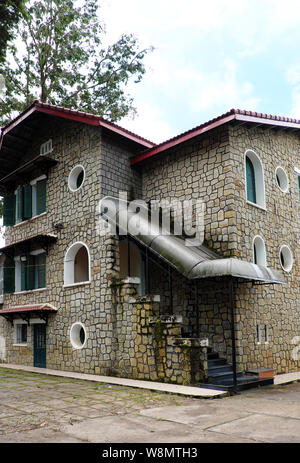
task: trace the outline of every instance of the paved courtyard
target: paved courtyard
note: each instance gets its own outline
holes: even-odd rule
[[[111,443],[211,443],[300,442],[300,383],[272,386],[246,391],[236,396],[211,399],[199,399],[111,384],[96,383],[77,379],[59,377],[0,368],[0,443],[44,443],[48,442],[67,443],[84,442]]]

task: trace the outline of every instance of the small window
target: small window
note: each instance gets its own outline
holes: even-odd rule
[[[27,343],[27,324],[21,323],[23,324],[17,324],[16,327],[16,343],[18,344]]]
[[[70,190],[70,191],[74,192],[80,189],[82,186],[84,182],[85,178],[85,171],[83,167],[84,166],[79,165],[74,167],[71,171],[69,175],[68,182],[68,186]]]
[[[280,263],[284,271],[289,272],[290,272],[293,266],[293,258],[292,253],[289,247],[285,245],[284,245],[280,248],[280,253],[279,255],[280,259]]]
[[[86,343],[87,337],[85,326],[81,323],[80,322],[76,322],[71,326],[70,333],[70,341],[74,349],[82,349]]]
[[[52,144],[52,139],[50,139],[48,140],[40,146],[40,155],[45,155],[51,153],[53,151]]]
[[[256,236],[253,241],[253,260],[254,264],[262,266],[266,266],[266,253],[264,240],[259,236]]]
[[[283,193],[287,192],[289,187],[288,177],[285,171],[282,167],[277,167],[275,174],[277,186],[278,186]]]
[[[72,245],[67,251],[65,256],[64,273],[64,285],[71,285],[81,283],[88,283],[90,280],[90,258],[88,249],[86,245],[81,242],[77,242]]]
[[[257,325],[256,329],[257,333],[257,343],[260,344],[261,344],[261,329],[260,325]]]
[[[245,154],[245,173],[246,195],[247,201],[260,207],[265,208],[265,197],[264,180],[264,176],[262,164],[259,158],[255,152],[251,150],[247,150]]]
[[[265,334],[265,342],[266,344],[269,343],[269,330],[268,325],[265,325],[265,330],[264,328]]]

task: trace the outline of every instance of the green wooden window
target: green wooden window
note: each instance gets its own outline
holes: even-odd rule
[[[39,288],[45,288],[46,286],[46,253],[36,256],[35,264],[36,266],[36,287]]]
[[[298,187],[299,201],[300,199],[300,175],[298,175]]]
[[[246,157],[246,173],[247,193],[247,200],[253,202],[251,203],[256,203],[256,189],[255,174],[255,170],[252,161],[248,158],[250,157]]]
[[[37,182],[36,187],[36,215],[39,215],[46,211],[46,180],[42,180]]]
[[[23,198],[23,188],[22,186],[18,186],[16,193],[16,218],[17,222],[19,222],[23,221],[23,207],[24,203]]]
[[[3,225],[6,226],[11,226],[15,225],[16,211],[16,198],[15,194],[11,195],[7,195],[4,197],[3,206]]]
[[[23,186],[23,221],[32,217],[32,189],[31,185],[28,184]]]
[[[15,291],[15,264],[14,259],[8,256],[7,255],[4,263],[3,276],[3,283],[4,293],[14,293]]]
[[[26,260],[21,258],[21,291],[34,290],[32,289],[44,288],[46,285],[46,255],[44,253],[36,256],[30,255],[26,256]]]
[[[21,260],[21,291],[23,291],[35,289],[35,261],[34,256],[26,256],[26,260]]]

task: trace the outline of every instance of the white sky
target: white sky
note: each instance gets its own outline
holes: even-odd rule
[[[124,32],[133,33],[138,36],[142,46],[154,45],[155,51],[145,59],[148,71],[141,83],[130,85],[130,92],[134,99],[139,115],[135,120],[121,120],[121,125],[155,142],[160,142],[224,113],[233,108],[252,110],[285,116],[300,118],[300,0],[215,0],[211,1],[189,0],[99,0],[101,16],[106,24],[107,37],[112,43]]]

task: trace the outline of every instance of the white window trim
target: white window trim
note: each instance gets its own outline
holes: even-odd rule
[[[300,169],[299,169],[296,167],[294,167],[295,172],[300,176]]]
[[[13,333],[14,339],[13,346],[19,346],[24,347],[28,345],[28,342],[24,343],[18,343],[17,340],[17,326],[22,325],[27,325],[27,338],[28,336],[28,324],[26,321],[19,319],[15,320],[14,319],[13,325],[14,323],[14,329]]]
[[[77,286],[91,283],[91,260],[88,246],[83,242],[79,241],[74,243],[67,249],[64,260],[64,282],[63,287]],[[88,280],[78,282],[74,282],[74,260],[77,253],[82,246],[86,248],[88,256]]]
[[[71,191],[73,193],[78,191],[83,187],[85,180],[86,176],[86,172],[84,166],[80,164],[76,164],[71,170],[68,177],[68,185],[69,191]],[[76,169],[81,169],[82,172],[83,170],[83,180],[81,184],[78,188],[76,186],[75,189],[72,185],[74,173]],[[77,177],[78,177],[77,175],[76,179],[77,181]]]
[[[244,164],[245,176],[244,174],[245,182],[245,197],[247,203],[260,209],[266,211],[265,188],[264,171],[263,164],[260,158],[255,151],[251,149],[247,149],[244,154]],[[256,189],[256,195],[257,203],[250,202],[247,198],[247,180],[246,159],[248,156],[253,165],[255,173]]]
[[[264,264],[259,263],[256,265],[263,266],[267,266],[266,252],[266,248],[264,239],[259,235],[257,235],[253,238],[252,245],[253,261],[254,263],[254,249],[255,241],[259,241],[260,243],[260,249],[257,249],[257,245],[256,248],[256,254],[258,258],[257,251],[262,252],[261,256],[260,256],[261,258],[264,262]]]
[[[289,190],[289,179],[286,170],[281,166],[277,166],[276,170],[275,171],[275,181],[276,185],[283,193],[287,193]],[[278,170],[281,170],[286,178],[287,185],[285,189],[284,189],[280,186],[279,185],[277,181]]]
[[[290,273],[292,270],[294,262],[293,255],[293,254],[289,246],[287,245],[283,245],[280,247],[279,256],[279,261],[282,268],[286,273]],[[289,266],[286,268],[284,268],[281,262],[281,253],[283,249],[287,249],[288,250],[290,261],[291,259]]]
[[[86,328],[84,324],[80,322],[74,322],[70,328],[69,333],[69,339],[72,346],[74,350],[80,350],[84,348],[87,342],[87,332]],[[83,344],[80,344],[76,342],[77,333],[75,332],[74,334],[74,330],[77,328],[75,327],[80,327],[80,330],[82,327],[85,333],[85,340]]]
[[[52,140],[51,138],[45,142],[40,145],[40,155],[46,155],[52,152],[53,151]]]

